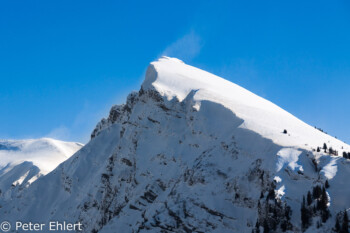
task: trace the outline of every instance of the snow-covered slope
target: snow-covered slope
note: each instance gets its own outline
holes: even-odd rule
[[[0,140],[0,198],[2,201],[11,198],[15,190],[22,189],[29,185],[41,176],[46,174],[51,171],[81,148],[83,145],[79,143],[65,142],[47,138],[43,138],[41,139],[19,140]]]
[[[83,223],[83,232],[107,233],[122,232],[250,232],[264,229],[274,232],[288,231],[331,232],[337,217],[341,220],[344,208],[350,208],[350,187],[347,182],[347,177],[350,173],[350,162],[342,157],[329,155],[329,149],[317,151],[324,143],[340,153],[350,151],[348,145],[311,127],[277,106],[236,85],[221,78],[185,64],[177,59],[164,57],[150,64],[140,91],[131,93],[125,104],[113,106],[107,119],[102,119],[92,133],[92,140],[74,155],[50,173],[35,182],[19,197],[0,208],[0,215],[12,222],[17,220],[47,223],[51,220],[78,222]],[[304,208],[308,214],[308,221],[302,225],[300,208],[304,197],[309,192],[314,193],[307,201]]]
[[[285,146],[296,146],[300,148],[311,149],[315,149],[319,146],[322,147],[325,142],[342,151],[342,147],[350,152],[350,147],[344,143],[308,125],[289,113],[272,103],[260,97],[237,85],[219,77],[191,66],[185,64],[176,58],[162,57],[160,60],[152,63],[147,72],[146,79],[143,84],[144,90],[155,88],[160,94],[170,100],[175,97],[181,102],[191,91],[195,91],[193,98],[195,102],[195,107],[199,108],[201,101],[209,101],[221,104],[229,109],[245,122],[240,127],[252,130],[267,138],[272,139],[275,143]],[[281,135],[284,129],[288,131],[288,135]]]

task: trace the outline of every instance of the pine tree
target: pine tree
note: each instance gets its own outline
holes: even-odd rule
[[[285,217],[287,220],[289,222],[291,218],[291,212],[292,214],[291,207],[289,206],[285,206]]]
[[[330,215],[330,213],[328,209],[328,196],[325,187],[323,187],[322,190],[322,192],[320,200],[317,202],[318,206],[317,206],[321,213],[322,222],[326,222]]]
[[[307,193],[307,204],[309,207],[312,203],[312,197],[310,191]]]
[[[336,218],[336,223],[335,224],[334,231],[338,233],[339,231],[340,233],[340,225],[339,220],[340,219]]]
[[[284,221],[286,220],[282,221],[281,226],[282,232],[286,232],[287,228],[287,226],[288,226],[286,221]]]
[[[274,200],[275,198],[275,191],[273,187],[271,187],[267,196],[267,199]]]
[[[325,187],[327,190],[330,186],[328,180],[328,178],[325,183]]]
[[[321,214],[322,222],[326,222],[329,217],[330,214],[328,209],[324,210],[321,212]]]
[[[328,201],[328,197],[325,187],[324,188],[323,186],[322,191],[320,198],[317,203],[317,209],[322,211],[323,212],[328,211],[327,209]]]
[[[258,220],[257,221],[255,227],[255,233],[260,233],[260,228]]]
[[[339,232],[344,233],[349,233],[348,228],[348,221],[349,223],[347,212],[345,209],[343,217],[343,221],[341,229],[341,231]]]
[[[320,152],[321,151],[320,147],[317,147],[317,152]]]
[[[321,200],[323,209],[326,209],[328,204],[328,197],[325,187],[322,188],[322,193]]]
[[[321,195],[321,191],[322,191],[320,186],[318,185],[314,187],[313,190],[313,197],[314,199],[318,199]]]
[[[327,145],[328,144],[324,143],[323,148],[325,152],[326,152],[328,148],[327,149]]]
[[[267,221],[265,219],[264,224],[263,228],[264,226],[264,231],[262,232],[266,233],[269,233],[270,231],[270,229]]]
[[[308,209],[306,208],[305,203],[305,196],[303,196],[303,199],[301,209],[301,215],[302,229],[304,230],[308,228],[310,224],[310,214]]]

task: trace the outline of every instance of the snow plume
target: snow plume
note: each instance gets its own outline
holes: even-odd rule
[[[163,51],[161,55],[164,56],[177,57],[183,60],[187,61],[191,60],[199,54],[201,49],[203,46],[203,42],[201,38],[198,34],[193,31],[191,31],[187,34],[186,34],[171,44]]]
[[[65,126],[63,125],[60,126],[51,130],[46,136],[47,137],[56,139],[61,140],[66,140],[70,138],[71,134],[70,130]]]

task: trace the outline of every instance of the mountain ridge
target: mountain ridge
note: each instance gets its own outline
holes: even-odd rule
[[[350,161],[315,149],[325,143],[340,151],[342,146],[347,149],[347,145],[307,125],[275,105],[234,84],[230,85],[223,81],[210,86],[198,83],[197,79],[216,81],[215,76],[171,58],[163,58],[151,64],[140,90],[129,94],[125,104],[113,106],[107,118],[98,123],[91,136],[91,141],[75,154],[50,173],[34,182],[21,196],[5,204],[0,210],[0,214],[12,222],[16,220],[47,222],[51,220],[68,220],[83,223],[83,232],[103,233],[124,232],[249,232],[268,229],[272,232],[288,231],[293,232],[329,232],[334,226],[337,217],[341,216],[344,206],[349,206],[350,187],[346,186],[346,178],[350,171]],[[305,195],[319,188],[324,191],[312,198],[305,209],[311,213],[307,223],[301,221],[304,212],[299,211]],[[315,136],[316,140],[307,138],[310,134]],[[226,85],[220,92],[222,82]],[[265,112],[265,105],[270,106]]]
[[[186,64],[180,59],[163,56],[158,60],[151,63],[146,72],[145,79],[141,86],[141,90],[153,90],[159,93],[170,101],[174,98],[181,102],[187,96],[192,92],[196,103],[194,108],[199,108],[201,100],[206,100],[222,104],[244,120],[242,127],[256,131],[264,137],[269,138],[282,145],[302,147],[309,150],[316,149],[323,146],[324,143],[331,143],[340,153],[350,151],[350,146],[344,142],[309,125],[275,104],[231,82],[222,78]],[[299,130],[295,134],[299,137],[304,133],[309,134],[301,138],[295,138],[291,133],[295,128]],[[273,116],[278,114],[282,119],[288,117],[292,124],[288,122],[280,122],[279,116]],[[280,133],[287,129],[287,133],[289,128],[289,137],[284,137]],[[317,140],[311,140],[310,135],[316,136]],[[261,119],[250,116],[262,115]],[[264,129],[263,125],[268,125],[267,129]],[[234,103],[226,103],[230,100]],[[269,134],[273,131],[273,135]]]

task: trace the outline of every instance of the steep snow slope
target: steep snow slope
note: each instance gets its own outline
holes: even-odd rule
[[[162,57],[160,60],[152,63],[147,72],[146,79],[143,84],[143,90],[155,88],[160,94],[170,100],[175,97],[181,102],[191,91],[195,91],[193,98],[196,103],[195,106],[199,108],[201,101],[205,100],[221,104],[233,112],[245,122],[240,126],[252,130],[267,138],[271,139],[276,143],[285,146],[295,146],[306,149],[315,149],[319,146],[322,147],[324,143],[328,143],[338,150],[343,151],[343,147],[346,151],[350,151],[350,147],[346,144],[308,125],[274,104],[260,97],[237,85],[219,77],[191,66],[185,64],[176,58]],[[288,130],[288,135],[281,135],[284,129]]]
[[[51,220],[57,220],[83,223],[83,232],[102,232],[106,233],[125,232],[251,232],[257,228],[280,232],[284,230],[294,232],[302,232],[300,207],[304,196],[318,185],[324,187],[327,179],[330,186],[325,190],[328,208],[318,204],[324,195],[317,195],[307,207],[311,212],[316,204],[310,223],[303,229],[310,232],[329,232],[344,209],[350,207],[350,186],[345,182],[350,170],[350,162],[338,156],[331,156],[323,152],[312,151],[324,143],[337,150],[350,151],[349,146],[309,126],[275,105],[238,86],[206,72],[187,65],[176,59],[164,57],[150,65],[140,91],[131,93],[127,99],[126,104],[113,106],[107,119],[102,119],[92,134],[92,140],[78,152],[50,173],[34,182],[21,196],[5,204],[0,210],[0,216],[5,216],[8,221],[13,222],[17,220],[47,223]],[[288,134],[283,134],[284,129],[288,129]],[[332,215],[325,218],[327,211]]]
[[[65,142],[47,138],[42,139],[20,140],[0,140],[0,198],[7,199],[11,198],[14,190],[20,189],[27,186],[33,182],[39,177],[46,174],[51,171],[82,147],[83,145],[79,143]]]

